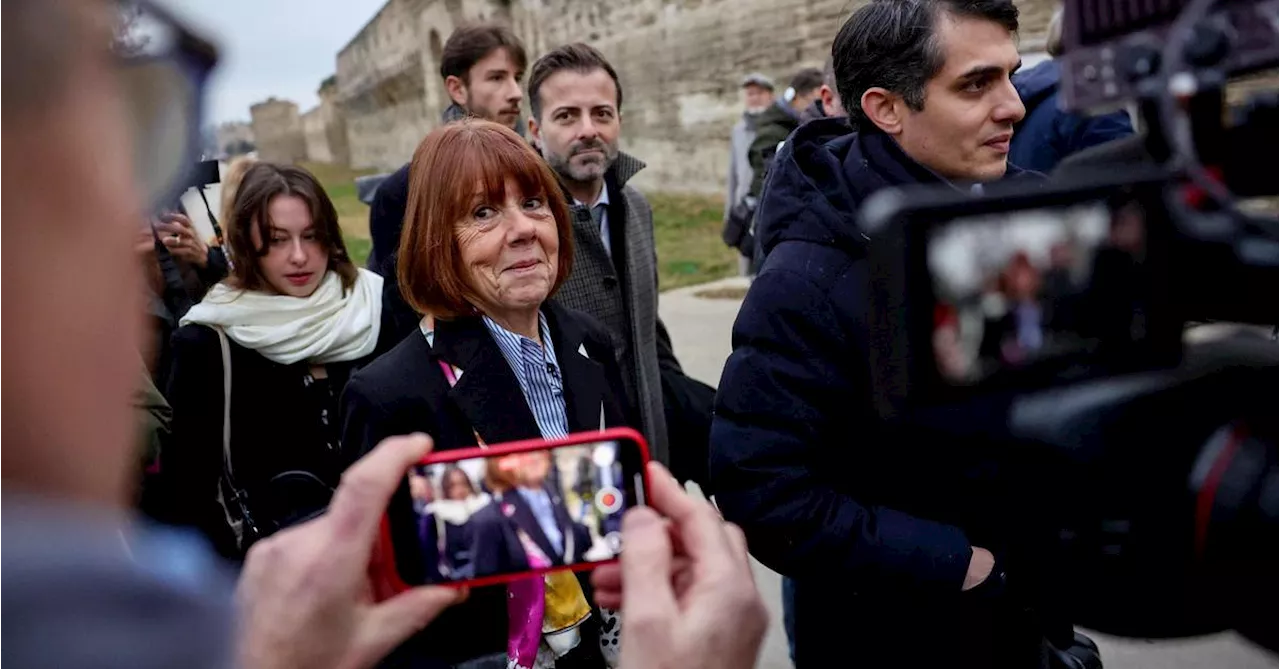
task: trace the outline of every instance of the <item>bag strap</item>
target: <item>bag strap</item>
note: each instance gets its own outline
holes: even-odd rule
[[[231,420],[232,370],[229,343],[225,331],[219,327],[213,327],[218,336],[221,351],[224,382],[224,396],[222,438],[223,472],[232,491],[237,495],[243,495],[234,478],[231,457]]]

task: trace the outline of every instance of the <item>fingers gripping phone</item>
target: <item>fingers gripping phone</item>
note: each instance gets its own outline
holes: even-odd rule
[[[647,487],[645,464],[649,459],[647,443],[631,429],[613,429],[600,432],[582,433],[555,440],[536,440],[432,453],[409,471],[393,497],[384,519],[379,547],[385,580],[392,593],[420,585],[478,586],[509,582],[537,574],[560,570],[582,570],[615,560],[621,551],[621,517],[628,508],[645,504]]]

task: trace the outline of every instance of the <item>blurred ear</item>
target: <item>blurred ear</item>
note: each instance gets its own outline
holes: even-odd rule
[[[880,87],[873,87],[864,92],[860,101],[862,110],[869,120],[886,133],[893,136],[897,136],[901,133],[906,111],[905,101],[898,95]]]
[[[837,93],[830,86],[822,85],[820,92],[820,98],[824,114],[829,117],[842,117],[846,115],[845,111],[842,107]]]
[[[541,147],[540,126],[537,120],[531,115],[527,120],[527,124],[529,135],[534,141],[535,146]]]
[[[468,94],[466,84],[457,76],[451,75],[445,78],[445,87],[448,94],[452,101],[461,106],[466,106],[468,102]]]

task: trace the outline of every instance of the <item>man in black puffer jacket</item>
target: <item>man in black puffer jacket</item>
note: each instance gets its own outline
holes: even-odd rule
[[[733,350],[721,378],[712,433],[710,470],[724,518],[743,527],[754,557],[795,581],[795,663],[799,669],[834,666],[1037,667],[1052,653],[1045,640],[1064,648],[1072,643],[1072,630],[1040,596],[1042,568],[1022,562],[1015,510],[998,494],[1003,472],[969,443],[913,443],[893,438],[873,409],[866,320],[871,279],[856,212],[869,195],[883,188],[928,184],[970,190],[992,180],[1041,178],[1007,164],[1009,138],[1025,110],[1010,79],[1020,60],[1015,41],[1018,11],[1010,0],[877,0],[854,12],[837,37],[832,51],[839,91],[850,120],[818,119],[799,128],[777,155],[758,212],[765,231],[766,262],[746,297],[733,331]]]

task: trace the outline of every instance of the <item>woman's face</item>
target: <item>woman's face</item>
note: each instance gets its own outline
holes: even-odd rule
[[[327,270],[329,254],[319,241],[309,209],[305,201],[299,197],[290,195],[279,195],[268,204],[270,238],[265,243],[266,253],[258,259],[259,267],[268,284],[279,294],[307,298],[317,289]],[[258,226],[253,224],[251,232],[253,244],[260,249],[264,246]]]
[[[1011,297],[1018,300],[1029,300],[1035,297],[1039,291],[1040,279],[1035,269],[1029,266],[1020,266],[1015,268],[1010,279],[1010,287]]]
[[[551,292],[558,269],[558,233],[555,219],[545,197],[522,194],[514,181],[508,181],[505,191],[508,195],[506,202],[484,202],[478,196],[467,216],[456,225],[456,237],[464,269],[465,281],[474,294],[477,308],[489,316],[538,309]]]
[[[466,474],[459,470],[454,470],[448,477],[445,486],[445,497],[450,500],[460,501],[468,499],[472,493],[472,488],[466,476]]]
[[[546,451],[536,451],[528,453],[519,453],[503,457],[499,462],[498,467],[509,479],[521,487],[528,488],[536,488],[541,486],[550,473],[550,453]]]

